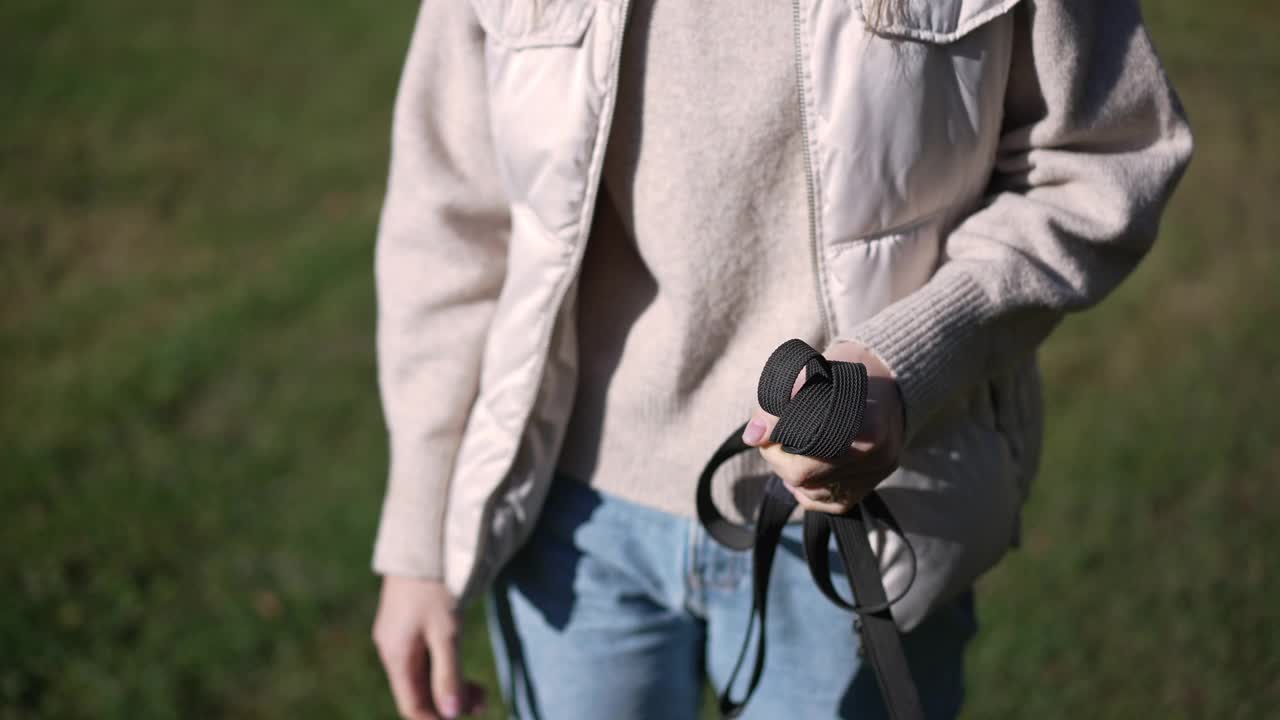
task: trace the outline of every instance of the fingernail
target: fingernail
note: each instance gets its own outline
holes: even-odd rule
[[[456,718],[461,710],[459,699],[455,696],[448,696],[442,701],[440,710],[446,718]]]
[[[753,445],[759,442],[764,436],[766,429],[765,423],[758,419],[754,419],[749,422],[744,431],[742,438],[747,444]]]

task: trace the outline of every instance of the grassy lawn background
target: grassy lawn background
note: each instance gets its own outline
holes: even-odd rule
[[[372,241],[385,171],[390,107],[415,5],[330,0],[300,3],[8,0],[0,6],[0,643],[0,718],[392,717],[392,709],[367,636],[377,587],[367,565],[386,461],[373,369]],[[1026,518],[1026,545],[981,584],[982,635],[971,653],[970,717],[1267,718],[1280,706],[1280,418],[1280,288],[1280,122],[1280,10],[1260,0],[1220,4],[1152,0],[1145,4],[1152,31],[1198,130],[1198,154],[1169,215],[1157,250],[1111,301],[1065,324],[1044,349],[1050,418],[1044,467]],[[491,678],[485,640],[478,626],[468,635],[468,669]]]

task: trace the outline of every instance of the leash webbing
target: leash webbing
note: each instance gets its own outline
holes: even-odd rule
[[[855,613],[854,628],[874,672],[891,719],[918,720],[924,716],[890,608],[906,591],[890,600],[884,587],[879,560],[867,536],[876,526],[901,536],[910,562],[909,588],[917,570],[915,554],[882,498],[873,491],[850,513],[838,516],[807,511],[804,516],[805,553],[809,569],[820,590],[833,602]],[[829,361],[805,342],[794,338],[777,347],[764,366],[758,388],[759,406],[779,418],[770,437],[788,452],[832,460],[848,449],[862,424],[868,381],[864,364]],[[768,478],[754,528],[729,522],[715,506],[711,492],[712,475],[728,458],[752,448],[740,439],[745,425],[726,438],[703,469],[697,487],[696,501],[699,518],[709,535],[723,545],[740,551],[753,548],[752,609],[742,649],[718,701],[722,715],[730,719],[740,714],[759,685],[764,670],[767,630],[768,584],[781,533],[797,503],[776,474]],[[832,531],[856,605],[840,597],[832,583],[827,554]],[[730,696],[756,634],[756,652],[748,685],[740,700]],[[806,372],[805,383],[793,398],[790,393],[801,369]]]

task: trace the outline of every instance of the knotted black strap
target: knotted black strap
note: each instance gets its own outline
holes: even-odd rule
[[[890,608],[902,596],[888,599],[880,573],[880,562],[870,544],[867,533],[875,526],[898,534],[909,552],[910,568],[909,588],[917,570],[915,554],[884,501],[873,491],[848,514],[838,516],[812,512],[804,514],[805,551],[810,571],[822,592],[833,602],[855,613],[854,629],[873,668],[891,719],[916,720],[924,716]],[[867,392],[866,366],[858,363],[831,362],[806,343],[795,338],[779,346],[769,358],[759,379],[758,398],[761,408],[779,418],[769,439],[782,444],[785,451],[831,460],[846,452],[861,427]],[[697,509],[701,523],[715,540],[732,549],[743,550],[753,548],[753,605],[743,647],[719,700],[721,713],[730,719],[739,715],[758,686],[763,672],[766,646],[766,620],[769,578],[783,528],[798,503],[775,474],[768,478],[754,528],[728,522],[712,501],[711,482],[715,471],[731,456],[752,448],[741,440],[744,424],[722,443],[702,471],[697,488]],[[828,564],[828,542],[833,531],[856,605],[841,598],[833,587]],[[730,695],[750,648],[752,632],[758,632],[755,659],[746,691],[740,700],[733,700]],[[802,368],[807,373],[803,387],[792,398],[791,389]]]

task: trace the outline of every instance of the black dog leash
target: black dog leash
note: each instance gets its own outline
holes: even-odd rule
[[[854,612],[854,629],[873,668],[891,719],[918,720],[924,717],[918,696],[890,608],[907,590],[890,600],[880,574],[880,563],[867,538],[871,528],[885,528],[902,538],[910,559],[909,588],[916,574],[916,556],[882,498],[873,491],[845,516],[811,512],[804,513],[804,543],[807,562],[817,586],[832,602]],[[846,451],[861,427],[869,382],[864,364],[829,361],[805,342],[793,338],[777,348],[766,363],[757,389],[760,407],[779,418],[770,437],[788,452],[832,460]],[[797,503],[776,474],[768,478],[754,528],[729,522],[716,508],[711,495],[711,478],[722,463],[736,454],[753,449],[740,439],[745,425],[729,436],[708,461],[699,479],[696,499],[699,519],[711,537],[731,549],[753,549],[753,609],[740,655],[719,699],[721,713],[729,719],[739,715],[758,686],[764,669],[769,576],[782,531]],[[832,583],[828,561],[828,543],[833,531],[856,605],[841,598]],[[729,696],[750,648],[751,636],[759,625],[754,664],[744,696],[736,701]],[[801,369],[806,370],[806,382],[793,399],[790,392]]]

